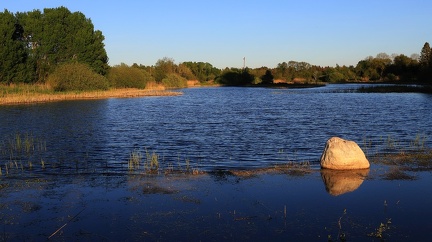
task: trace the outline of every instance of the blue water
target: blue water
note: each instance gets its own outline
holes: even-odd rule
[[[282,89],[226,87],[182,89],[183,95],[174,97],[156,97],[71,101],[29,105],[0,106],[0,145],[7,146],[8,141],[16,134],[30,134],[37,139],[46,142],[46,150],[42,155],[46,163],[56,163],[70,167],[89,167],[96,171],[124,172],[127,168],[127,161],[132,151],[153,152],[159,154],[161,165],[180,166],[185,165],[187,161],[195,167],[204,170],[262,167],[277,163],[304,161],[318,161],[327,139],[334,136],[356,141],[368,154],[387,151],[391,148],[408,149],[416,138],[421,137],[422,145],[430,147],[432,142],[432,95],[408,93],[389,93],[385,94],[352,92],[358,85],[329,85],[325,87],[306,89]],[[4,160],[10,159],[4,153],[0,158]]]

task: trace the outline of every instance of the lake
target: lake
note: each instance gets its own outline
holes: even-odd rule
[[[0,106],[0,218],[1,224],[0,241],[40,241],[50,239],[56,241],[264,241],[424,241],[430,240],[432,192],[431,170],[399,170],[395,167],[376,163],[371,164],[371,169],[351,172],[334,172],[319,169],[319,159],[328,138],[335,136],[356,141],[369,157],[382,153],[398,153],[432,146],[432,95],[410,93],[398,94],[354,93],[359,84],[334,85],[308,89],[278,89],[222,87],[182,89],[183,96],[70,101],[28,105]],[[144,172],[143,168],[131,169],[128,162],[134,154],[157,154],[160,168],[185,171],[190,167],[201,172],[194,175],[190,173],[151,174]],[[275,172],[266,169],[276,164],[296,164],[308,162],[312,169]],[[390,178],[394,171],[402,172],[402,176]]]
[[[27,134],[46,143],[46,149],[41,155],[46,163],[59,163],[66,168],[86,167],[94,171],[109,172],[124,172],[131,153],[135,151],[155,153],[159,155],[161,165],[184,166],[187,161],[196,168],[204,171],[264,167],[274,164],[304,161],[314,162],[318,161],[328,138],[336,136],[355,141],[369,154],[387,151],[391,148],[409,149],[412,142],[420,137],[423,145],[430,147],[432,134],[432,95],[409,93],[400,94],[352,93],[359,84],[346,84],[307,89],[238,88],[234,87],[183,89],[183,96],[165,97],[70,101],[30,105],[8,106],[0,107],[0,135],[5,141],[17,134]],[[11,158],[7,154],[3,159],[7,160]]]

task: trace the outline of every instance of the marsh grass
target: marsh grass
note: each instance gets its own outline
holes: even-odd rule
[[[146,148],[142,151],[146,154],[143,156],[141,150],[135,150],[130,153],[129,158],[127,164],[129,171],[134,173],[139,172],[143,174],[147,174],[151,175],[162,174],[166,175],[175,174],[194,175],[198,175],[205,174],[205,172],[198,169],[193,161],[187,158],[182,163],[182,158],[178,157],[176,165],[172,162],[165,161],[165,158],[154,151],[149,150]]]
[[[0,171],[0,175],[9,175],[10,172],[19,171],[32,170],[34,167],[34,161],[41,160],[41,167],[45,169],[45,163],[42,158],[43,153],[46,151],[46,142],[40,139],[36,138],[30,133],[17,133],[9,137],[8,137],[0,143],[0,167],[2,168]]]
[[[128,162],[128,168],[130,171],[139,169],[140,168],[140,164],[142,159],[142,155],[141,154],[138,150],[135,150],[130,154]]]
[[[398,167],[402,170],[432,170],[432,148],[427,147],[426,144],[427,137],[423,134],[417,134],[412,140],[404,142],[395,140],[393,137],[389,136],[385,138],[381,137],[378,145],[384,146],[384,150],[377,152],[371,152],[371,148],[373,145],[371,141],[366,139],[363,143],[363,149],[367,152],[365,152],[370,161],[377,164],[381,164]],[[397,173],[395,176],[389,176],[392,177],[397,177]],[[395,173],[396,171],[390,172]]]
[[[309,174],[313,172],[311,165],[309,161],[299,162],[291,162],[291,161],[284,164],[277,164],[270,167],[250,169],[246,170],[233,170],[229,171],[232,175],[244,178],[254,177],[265,174],[284,174],[292,176],[303,176]]]
[[[375,228],[375,231],[368,234],[369,237],[374,237],[380,239],[382,241],[384,238],[387,232],[391,229],[391,223],[392,225],[391,218],[390,219],[386,219],[388,220],[384,223],[380,223],[380,224],[376,230]]]
[[[145,170],[150,173],[158,173],[159,171],[159,156],[158,154],[154,152],[149,152],[146,148],[146,155]]]
[[[180,92],[168,91],[161,87],[151,87],[144,89],[128,88],[114,89],[95,91],[68,91],[63,92],[55,91],[48,85],[37,85],[22,84],[18,85],[0,85],[0,105],[17,104],[26,104],[57,101],[68,100],[100,99],[111,98],[125,98],[151,96],[177,96],[182,94]]]
[[[382,175],[384,180],[416,180],[417,178],[418,177],[409,174],[404,171],[403,172],[403,168],[395,167],[391,167],[389,170]]]

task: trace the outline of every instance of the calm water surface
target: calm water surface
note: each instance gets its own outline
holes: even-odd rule
[[[432,95],[422,94],[392,94],[354,93],[350,91],[358,85],[329,85],[321,88],[301,89],[237,88],[233,87],[184,89],[183,96],[58,102],[42,104],[0,107],[0,137],[6,141],[16,133],[29,134],[46,142],[46,151],[43,155],[46,162],[60,162],[64,164],[83,164],[102,171],[122,172],[126,169],[129,155],[135,150],[155,152],[160,155],[162,163],[182,166],[187,159],[195,167],[204,170],[261,167],[276,163],[283,163],[291,161],[318,161],[327,139],[336,136],[356,141],[369,154],[389,149],[389,142],[406,150],[417,136],[421,136],[425,146],[431,146]]]

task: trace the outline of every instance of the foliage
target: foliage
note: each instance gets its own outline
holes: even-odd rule
[[[95,30],[91,20],[87,18],[81,12],[71,12],[65,7],[47,8],[42,12],[39,10],[34,10],[30,12],[20,12],[13,15],[6,10],[0,14],[0,30],[1,34],[0,57],[2,61],[0,63],[0,82],[5,83],[17,83],[21,82],[34,83],[44,83],[48,77],[58,66],[71,61],[76,61],[86,64],[94,71],[100,74],[105,75],[108,69],[108,58],[103,43],[104,37],[101,31]]]
[[[163,58],[158,60],[156,63],[154,70],[154,75],[153,75],[156,81],[156,82],[160,83],[164,79],[170,74],[175,73],[175,70],[176,66],[174,62],[174,59],[166,57]]]
[[[431,48],[428,42],[426,42],[421,50],[420,57],[420,58],[419,62],[422,67],[428,67],[432,64],[431,61],[432,54],[431,53]]]
[[[173,73],[169,74],[160,82],[166,87],[169,88],[183,88],[187,87],[187,80],[177,74]]]
[[[70,91],[93,90],[105,90],[109,87],[107,79],[103,76],[93,71],[90,67],[85,64],[75,62],[60,65],[48,78],[47,82],[54,90],[59,91]]]
[[[5,10],[5,12],[0,12],[0,79],[0,83],[8,84],[13,83],[22,83],[31,81],[32,77],[26,62],[27,62],[26,48],[24,44],[20,41],[20,37],[22,33],[22,27],[19,26],[13,14]]]
[[[240,86],[249,85],[253,83],[255,78],[254,75],[250,74],[250,71],[247,67],[243,70],[236,69],[232,68],[233,69],[228,69],[224,71],[221,75],[216,78],[216,82],[223,85],[232,86]]]
[[[136,88],[145,89],[147,82],[153,82],[154,78],[150,74],[144,70],[136,67],[130,67],[125,64],[121,64],[113,67],[109,71],[107,77],[112,87],[119,88]]]
[[[183,63],[181,64],[179,64],[176,69],[176,73],[177,73],[182,77],[187,79],[188,80],[196,80],[197,78],[188,66]]]
[[[182,65],[184,65],[189,68],[192,73],[200,82],[204,82],[212,80],[214,80],[216,76],[220,75],[221,71],[218,69],[214,67],[209,63],[205,62],[183,62]]]
[[[265,74],[262,77],[261,75],[262,84],[273,84],[273,80],[274,78],[272,74],[271,70],[266,70]]]

